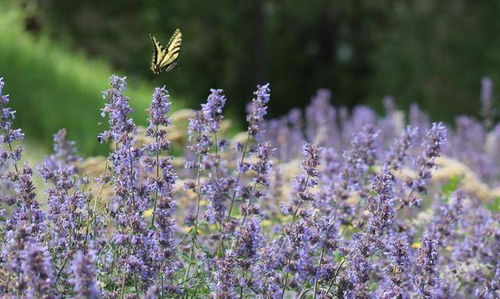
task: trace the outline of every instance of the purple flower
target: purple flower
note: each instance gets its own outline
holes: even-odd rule
[[[253,263],[256,257],[259,250],[262,246],[263,238],[260,225],[260,220],[257,216],[253,216],[245,225],[245,226],[240,233],[237,240],[235,252],[235,256],[240,259],[247,259],[247,263]],[[246,265],[246,267],[250,267],[251,264]]]
[[[389,150],[388,154],[387,154],[385,159],[385,163],[389,169],[394,170],[400,170],[404,166],[409,154],[409,150],[415,141],[417,133],[417,129],[408,126],[402,133],[400,137],[396,140]]]
[[[248,135],[255,137],[261,133],[261,128],[264,118],[267,113],[267,105],[269,101],[270,97],[270,92],[269,83],[264,85],[258,85],[257,89],[254,93],[255,97],[249,105],[247,109],[248,109],[247,119],[248,125]]]
[[[306,118],[307,122],[306,133],[309,142],[325,145],[330,145],[338,136],[336,120],[336,110],[330,103],[331,94],[329,90],[321,89],[317,91],[316,96],[311,100],[311,104],[306,109]]]
[[[157,229],[154,234],[159,246],[158,253],[158,259],[161,266],[156,270],[165,272],[169,264],[164,261],[172,256],[173,252],[173,237],[175,225],[173,217],[175,209],[174,191],[174,187],[177,177],[171,158],[162,156],[163,151],[170,149],[170,144],[166,137],[167,133],[166,127],[170,125],[170,119],[166,116],[170,109],[171,103],[169,99],[168,91],[164,87],[160,88],[156,88],[153,94],[150,108],[148,109],[149,123],[146,134],[155,140],[144,146],[144,152],[150,155],[142,161],[148,170],[153,172],[155,177],[149,176],[146,181],[146,186],[153,198],[153,214],[151,223],[151,227],[155,227],[155,219],[156,221]]]
[[[481,116],[483,117],[483,121],[486,128],[492,127],[494,121],[495,113],[493,102],[493,83],[490,77],[485,77],[481,79],[481,93],[480,97],[481,103]]]
[[[205,183],[201,187],[201,192],[207,199],[210,203],[206,213],[206,217],[209,223],[213,224],[217,221],[219,222],[223,220],[223,218],[226,213],[226,209],[225,202],[229,198],[232,186],[234,185],[234,179],[231,177],[225,177]]]
[[[323,152],[323,158],[321,164],[323,165],[323,169],[320,173],[321,182],[320,186],[320,190],[317,197],[315,199],[314,206],[321,209],[325,211],[325,214],[331,213],[337,206],[339,199],[334,196],[335,187],[338,182],[337,178],[342,166],[338,153],[332,148],[325,148]]]
[[[364,106],[358,106],[353,109],[352,116],[350,119],[345,119],[345,121],[341,122],[343,127],[343,136],[345,145],[349,145],[351,143],[352,137],[367,127],[374,127],[376,124],[377,116],[373,110],[368,107]]]
[[[100,134],[98,139],[102,142],[106,142],[111,140],[120,143],[127,143],[131,141],[124,137],[135,130],[135,125],[130,117],[130,115],[133,111],[129,104],[130,99],[123,95],[122,91],[126,90],[126,77],[121,78],[113,75],[109,80],[112,88],[103,93],[103,97],[108,101],[102,109],[101,112],[102,117],[108,115],[109,119],[108,122],[111,130],[107,130]]]
[[[2,94],[4,84],[3,78],[0,77],[0,130],[1,128],[0,137],[0,144],[4,149],[0,149],[0,165],[5,171],[12,163],[17,173],[18,169],[17,163],[20,161],[23,150],[21,146],[15,146],[13,142],[24,139],[24,134],[21,129],[17,129],[13,127],[13,122],[15,118],[15,111],[7,107],[10,101],[9,96]],[[6,183],[8,185],[8,179]]]
[[[67,140],[67,133],[66,129],[60,129],[54,136],[54,142],[53,149],[55,157],[62,160],[63,162],[67,164],[79,161],[81,158],[77,155],[76,142]]]
[[[129,104],[129,99],[121,93],[126,87],[125,78],[121,78],[114,76],[110,76],[110,83],[112,87],[103,94],[108,101],[102,111],[103,118],[108,114],[110,129],[100,134],[102,141],[114,141],[116,144],[116,148],[110,155],[108,159],[115,176],[115,191],[116,195],[114,198],[115,203],[112,205],[114,210],[121,210],[126,209],[128,205],[130,209],[134,210],[137,204],[136,200],[137,170],[137,164],[142,153],[139,149],[134,148],[135,139],[133,135],[135,129],[135,125],[130,117],[132,110]]]
[[[433,221],[432,227],[436,236],[437,241],[441,245],[447,245],[451,238],[454,234],[454,228],[457,224],[463,211],[464,207],[464,202],[465,196],[462,190],[458,190],[451,196],[449,204],[441,207],[438,214]]]
[[[12,144],[12,142],[23,139],[24,135],[20,129],[13,129],[13,123],[15,116],[16,111],[12,110],[11,108],[7,108],[6,105],[9,104],[9,95],[3,95],[2,92],[5,82],[4,84],[3,78],[0,78],[0,127],[2,130],[2,134],[0,139],[0,143]],[[16,160],[17,156],[11,156]]]
[[[88,298],[93,299],[100,298],[100,294],[98,285],[96,280],[97,272],[95,268],[95,260],[96,260],[94,252],[90,251],[84,254],[82,251],[78,251],[75,257],[71,266],[72,277],[71,281],[73,285],[73,289],[75,293],[78,298]]]
[[[419,139],[424,138],[427,131],[431,126],[429,118],[429,116],[422,111],[418,105],[418,104],[414,103],[410,105],[409,119],[409,123],[411,127],[419,129],[418,130],[418,135]]]
[[[26,285],[26,294],[28,298],[36,298],[34,297],[44,298],[53,296],[54,288],[53,290],[54,278],[48,253],[46,249],[41,247],[34,243],[32,243],[23,251],[22,278],[23,281]]]
[[[226,100],[225,96],[222,94],[223,90],[221,89],[211,89],[210,92],[211,92],[207,100],[207,104],[201,104],[202,108],[201,110],[208,125],[208,129],[211,133],[215,133],[218,131],[222,117],[223,110]]]
[[[174,167],[173,167],[171,158],[161,158],[159,161],[159,168],[161,172],[161,176],[155,181],[153,180],[149,181],[151,192],[157,192],[158,196],[156,206],[154,213],[156,220],[157,229],[155,235],[159,243],[161,260],[169,257],[172,255],[173,237],[175,227],[174,218],[175,207],[176,205],[174,197],[174,187],[176,180],[176,175]],[[156,184],[153,186],[150,184]]]
[[[390,281],[389,286],[392,291],[401,292],[411,290],[412,286],[412,282],[410,278],[412,265],[412,258],[413,258],[410,246],[409,238],[407,235],[399,233],[392,233],[386,238],[384,255],[388,258],[389,262],[385,270],[387,272],[386,276],[389,276],[385,279]]]
[[[234,274],[234,263],[233,258],[229,256],[230,257],[218,258],[215,261],[215,268],[213,273],[214,277],[211,286],[212,291],[215,298],[236,298],[236,287],[238,284],[237,278]]]
[[[304,158],[301,164],[301,167],[303,171],[300,175],[295,178],[293,182],[293,188],[299,198],[303,200],[310,201],[314,199],[313,195],[310,189],[318,184],[318,178],[319,174],[318,167],[320,163],[322,148],[316,145],[308,144],[304,144],[303,148]]]
[[[395,198],[393,187],[395,178],[388,168],[384,168],[379,175],[376,176],[373,190],[376,194],[375,196],[368,199],[368,208],[371,213],[371,216],[369,224],[371,232],[376,235],[380,235],[390,229],[395,217],[396,212],[393,206],[393,202]]]
[[[188,148],[195,153],[199,155],[206,155],[209,151],[212,144],[211,137],[208,129],[209,125],[202,111],[197,111],[189,120],[188,132],[189,138],[192,143]]]
[[[373,254],[375,249],[374,242],[375,241],[370,235],[363,233],[359,233],[354,235],[353,235],[348,248],[348,265],[345,273],[348,285],[343,291],[346,292],[345,296],[355,298],[364,298],[368,296],[368,283],[370,276],[370,271],[372,266],[368,258]]]
[[[420,155],[417,160],[418,174],[418,179],[414,181],[411,185],[412,188],[418,192],[425,193],[426,191],[425,185],[432,176],[431,170],[436,166],[435,159],[440,156],[442,147],[446,141],[447,135],[447,131],[445,127],[440,123],[433,123],[431,129],[428,130],[426,137],[422,144],[423,151]]]
[[[102,111],[103,117],[107,115],[110,129],[100,134],[102,141],[113,141],[116,149],[108,156],[109,165],[113,175],[114,194],[110,204],[110,212],[116,224],[116,229],[113,233],[111,244],[123,249],[114,252],[119,266],[122,270],[121,275],[123,279],[137,275],[145,281],[151,281],[155,274],[154,263],[157,250],[156,243],[152,241],[150,231],[147,227],[142,215],[149,206],[150,190],[144,181],[140,180],[141,164],[145,149],[135,147],[135,125],[130,116],[132,110],[129,104],[130,99],[123,95],[126,86],[124,78],[113,76],[110,79],[111,88],[104,93],[107,101]],[[156,121],[159,113],[155,113],[156,104],[162,105],[156,102],[150,112],[150,121]],[[161,95],[156,94],[155,102]]]
[[[379,132],[371,125],[365,125],[362,130],[354,135],[351,144],[351,149],[343,153],[346,165],[342,171],[344,178],[349,184],[351,189],[356,190],[360,190],[360,179],[368,172],[370,167],[373,166],[377,158],[376,141]]]
[[[238,167],[239,174],[245,174],[248,170],[252,170],[251,179],[254,184],[243,184],[241,183],[236,186],[236,192],[234,195],[245,202],[241,207],[243,217],[241,221],[240,226],[244,225],[247,217],[251,214],[260,214],[260,209],[254,203],[260,203],[260,199],[266,195],[267,189],[270,185],[270,172],[272,169],[272,162],[270,161],[271,155],[274,150],[269,142],[258,142],[250,151],[251,154],[255,155],[256,160],[250,163],[243,162],[239,164],[239,169]]]
[[[247,142],[233,144],[234,150],[222,150],[230,144],[220,132],[226,100],[221,90],[212,89],[206,103],[189,120],[189,143],[184,155],[185,169],[179,169],[178,158],[169,157],[170,109],[169,93],[165,87],[155,89],[152,95],[144,145],[136,136],[136,126],[131,117],[130,99],[124,95],[126,80],[112,75],[102,111],[110,126],[98,138],[113,145],[104,173],[93,186],[82,174],[74,142],[67,141],[65,129],[54,135],[54,151],[37,169],[48,185],[41,194],[33,182],[33,172],[27,164],[20,167],[22,131],[13,128],[14,112],[6,107],[10,99],[2,93],[4,85],[0,78],[0,263],[0,293],[8,297],[150,298],[190,296],[279,298],[295,296],[358,298],[494,298],[498,290],[498,221],[494,203],[486,198],[498,184],[497,156],[500,125],[488,133],[485,125],[465,115],[456,118],[456,128],[445,129],[442,123],[429,124],[427,115],[412,105],[409,122],[413,123],[404,130],[393,100],[384,98],[387,117],[381,118],[371,109],[363,106],[354,107],[351,116],[346,107],[335,108],[329,103],[330,93],[321,89],[304,113],[298,108],[277,119],[266,121],[269,85],[259,86],[249,107]],[[438,182],[429,183],[438,156],[443,154],[466,164],[482,183],[479,192],[464,187],[450,192],[451,183],[441,187]],[[483,107],[491,102],[491,82],[486,81],[482,97]],[[290,181],[290,176],[302,152],[301,172]],[[403,176],[408,166],[417,169],[417,177],[413,179]],[[107,199],[106,208],[98,205],[103,197]],[[176,196],[183,201],[177,212]],[[420,200],[425,203],[419,207],[412,206]],[[278,217],[281,209],[289,217]],[[180,190],[176,183],[184,184],[185,190]],[[316,142],[303,144],[305,139]]]
[[[73,142],[65,140],[66,132],[64,129],[54,135],[54,154],[46,158],[39,168],[39,172],[46,182],[52,183],[52,187],[47,190],[48,196],[48,219],[50,220],[52,227],[49,232],[51,236],[50,245],[51,249],[61,254],[62,259],[69,257],[75,248],[70,248],[69,244],[75,244],[82,241],[85,236],[81,233],[82,229],[82,224],[81,219],[87,218],[86,209],[86,199],[88,195],[79,189],[80,183],[76,167],[70,164],[80,159],[76,156],[76,150]],[[56,263],[63,262],[62,260],[56,260]]]
[[[149,117],[148,120],[149,124],[146,130],[146,136],[151,137],[154,141],[145,146],[144,150],[154,156],[158,152],[170,149],[170,143],[166,138],[167,130],[166,132],[165,127],[170,125],[170,120],[167,116],[167,114],[170,110],[171,103],[169,100],[169,95],[165,87],[160,88],[155,88],[152,98],[151,104],[147,111]],[[146,166],[154,169],[156,160],[145,160]]]
[[[23,168],[18,174],[12,178],[15,192],[17,193],[17,198],[16,209],[13,211],[12,216],[7,222],[7,230],[11,230],[14,231],[19,224],[26,222],[30,227],[31,234],[38,239],[42,238],[46,228],[45,221],[45,213],[40,209],[40,205],[36,198],[35,187],[32,178],[33,171],[25,164]]]
[[[266,187],[270,185],[269,177],[269,173],[272,167],[272,163],[270,159],[271,154],[274,149],[272,148],[270,143],[266,142],[263,143],[259,143],[256,151],[256,155],[257,161],[249,166],[257,175],[252,180],[257,184]]]
[[[485,152],[484,153],[487,135],[483,125],[481,125],[478,121],[466,116],[460,116],[456,118],[456,127],[455,134],[450,134],[450,141],[447,147],[445,148],[446,154],[454,157],[467,165],[483,180],[487,182],[495,175],[494,165],[496,164]]]
[[[17,279],[18,283],[14,286],[18,292],[23,292],[26,286],[21,280],[21,276],[23,269],[23,262],[24,258],[23,254],[26,248],[28,248],[33,241],[31,225],[24,221],[22,222],[18,222],[17,225],[9,229],[5,235],[6,239],[6,244],[2,246],[2,262],[8,273]]]
[[[187,161],[187,163],[193,164],[194,168],[207,169],[213,169],[218,168],[220,157],[216,154],[209,154],[211,148],[214,144],[214,137],[218,130],[223,117],[222,112],[226,99],[222,94],[222,90],[218,89],[211,89],[211,93],[208,98],[206,104],[202,104],[202,109],[198,111],[189,119],[188,134],[191,143],[188,147],[191,151],[197,155],[198,161]],[[220,142],[214,145],[219,146]]]
[[[417,264],[419,268],[419,273],[416,281],[418,288],[420,296],[427,298],[431,296],[435,288],[439,286],[438,254],[438,242],[436,238],[432,233],[432,228],[431,231],[426,231],[423,236],[421,242],[421,246],[417,260]]]
[[[170,119],[166,115],[170,110],[171,103],[169,100],[169,94],[164,85],[162,88],[155,88],[152,98],[151,105],[147,112],[149,116],[149,128],[153,127],[157,125],[161,125],[168,126],[170,123]]]

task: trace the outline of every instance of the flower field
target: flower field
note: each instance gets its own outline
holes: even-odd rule
[[[108,89],[103,93],[102,130],[95,142],[108,143],[111,149],[107,157],[81,157],[63,129],[54,135],[54,152],[39,165],[28,165],[23,159],[23,132],[14,125],[15,111],[9,108],[10,96],[1,92],[7,80],[0,79],[1,138],[0,165],[1,180],[0,233],[0,294],[6,298],[419,298],[499,298],[500,269],[498,255],[500,251],[500,124],[496,124],[492,101],[492,81],[484,78],[481,96],[482,120],[460,115],[455,124],[433,123],[416,104],[406,113],[397,109],[393,98],[384,98],[385,116],[381,117],[368,107],[358,106],[351,109],[331,105],[329,90],[319,90],[305,110],[295,109],[279,119],[265,119],[271,91],[269,84],[259,85],[247,107],[247,131],[229,137],[230,122],[223,117],[225,106],[231,103],[220,89],[212,89],[199,111],[181,110],[171,114],[169,93],[165,87],[154,89],[147,112],[148,123],[141,127],[132,118],[131,99],[124,95],[126,79],[111,75]],[[44,188],[35,188],[33,181],[38,176],[45,182]]]

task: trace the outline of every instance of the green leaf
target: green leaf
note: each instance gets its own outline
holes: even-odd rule
[[[500,212],[500,196],[497,196],[493,201],[486,206],[488,210],[492,211],[493,212]]]
[[[452,176],[447,183],[442,186],[442,192],[445,197],[449,197],[453,192],[457,190],[463,179],[463,177],[461,176]]]
[[[371,165],[372,166],[369,166],[367,173],[370,174],[376,173],[377,172],[377,168],[375,166]]]

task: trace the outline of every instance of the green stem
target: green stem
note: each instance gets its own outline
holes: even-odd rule
[[[97,201],[102,199],[102,194],[104,187],[105,183],[103,182],[100,186],[99,193],[98,197],[94,200],[93,206],[90,210],[90,205],[89,203],[88,208],[89,214],[87,218],[87,222],[85,231],[85,235],[84,246],[87,244],[88,234],[89,234],[89,230],[91,223],[95,223],[95,221],[97,218],[96,212],[97,208]],[[106,160],[106,162],[103,175],[105,174],[108,168],[108,160]],[[94,233],[94,237],[95,239],[95,235]]]
[[[184,276],[184,281],[188,281],[187,280],[189,276],[191,267],[191,263],[194,257],[194,245],[191,246],[190,256],[188,262],[188,266]],[[193,243],[194,241],[194,236],[193,238]]]
[[[246,220],[248,214],[246,212],[243,216],[242,220],[239,226],[240,230],[242,228]],[[250,208],[251,203],[252,205],[252,201],[253,197],[251,195],[249,199],[248,198],[247,208]],[[252,189],[250,193],[252,195],[256,188],[256,182],[253,183]]]
[[[197,194],[197,202],[195,218],[194,223],[194,232],[192,238],[191,250],[187,268],[184,277],[184,282],[186,281],[189,276],[191,268],[191,263],[194,257],[195,245],[197,237],[198,231],[198,221],[200,209],[200,205],[201,197],[199,190],[200,186],[201,175],[201,171],[199,166],[201,162],[201,157],[199,154],[197,159],[198,163],[197,167],[196,184],[195,191]]]
[[[235,188],[231,197],[230,205],[227,216],[225,220],[225,222],[226,222],[230,220],[235,201],[236,195],[236,188]],[[247,150],[250,139],[250,135],[247,135],[247,139],[246,139],[241,158],[239,164],[240,166],[244,161],[245,157],[247,153]],[[238,185],[241,178],[241,173],[239,170],[237,176],[235,183],[235,187],[236,186]],[[216,250],[218,250],[219,247],[223,246],[223,239],[222,237]],[[222,220],[221,223],[221,231],[224,227],[224,223]],[[235,240],[231,246],[231,247],[235,244]]]
[[[176,250],[181,243],[187,238],[187,236],[193,232],[193,229],[191,229],[186,233],[185,233],[179,242],[175,245],[173,249]]]
[[[336,270],[335,274],[332,279],[330,284],[326,292],[327,295],[330,291],[340,270],[343,265],[347,259],[347,255],[345,259],[344,257],[344,259],[340,264]]]
[[[19,171],[17,165],[17,161],[14,161],[14,166],[16,174],[19,175]],[[9,147],[9,150],[12,154],[13,150],[12,145],[10,140],[7,142]],[[10,276],[9,279],[9,281],[7,283],[7,291],[9,288],[10,280]],[[18,296],[20,295],[19,290],[19,289],[15,292],[19,295]],[[7,131],[5,128],[4,131],[5,135],[7,135]],[[31,220],[31,216],[30,214],[30,218]],[[31,210],[30,213],[31,215]]]
[[[158,184],[155,185],[157,185],[155,189],[155,195],[153,203],[153,211],[152,215],[151,226],[150,228],[152,229],[154,228],[155,216],[157,207],[158,191]],[[159,177],[159,150],[157,150],[156,153],[156,178],[158,181]],[[158,129],[159,125],[157,123],[155,130],[155,140],[157,146],[158,144]]]
[[[134,210],[136,207],[135,197],[134,180],[133,171],[132,154],[132,150],[133,149],[129,148],[129,160],[130,174],[129,172],[131,183],[131,187],[133,208]]]
[[[240,285],[240,289],[239,296],[240,299],[243,298],[243,286]],[[245,279],[245,273],[247,272],[243,272],[243,279]]]
[[[13,150],[12,145],[10,140],[8,142],[9,150],[12,154]],[[14,166],[16,173],[17,174],[19,174],[19,171],[17,165],[17,161],[15,161]],[[7,135],[7,130],[4,129],[5,134]]]
[[[317,271],[321,272],[320,269],[323,257],[324,257],[325,249],[325,242],[324,242],[322,247],[320,256],[319,258],[317,267],[318,267]],[[314,289],[313,292],[314,292],[313,299],[316,299],[318,284],[318,277],[315,277]]]
[[[121,290],[120,294],[121,293],[120,297],[123,299],[124,299],[125,285],[125,276],[124,274],[122,281]]]
[[[281,296],[281,299],[283,299],[285,295],[286,291],[286,289],[288,282],[289,272],[287,272],[285,277],[283,289]]]
[[[217,158],[218,159],[218,141],[217,132],[216,133],[215,131],[214,136],[215,154]],[[214,173],[216,180],[218,180],[219,174],[219,165],[218,165],[215,168]],[[220,160],[218,160],[218,162],[218,164],[220,163]]]
[[[295,211],[292,218],[291,226],[293,229],[293,226],[295,222],[298,211],[301,205],[302,201],[298,201],[300,202],[298,203]],[[289,273],[290,273],[289,270],[286,274],[284,283],[283,287],[283,291],[281,297],[283,299],[285,295],[286,289],[287,288]],[[289,264],[291,260],[291,257],[289,257],[286,264]],[[282,232],[282,237],[284,237],[284,229]]]
[[[238,225],[238,230],[241,230],[245,222],[247,217],[247,213],[246,212],[243,216],[242,221],[241,220],[239,227]],[[233,249],[234,247],[237,243],[241,235],[237,235],[239,236],[235,239],[233,241],[230,248]],[[251,196],[248,200],[247,207],[249,208],[252,202],[252,198]],[[256,187],[256,184],[255,181],[252,187],[252,191],[249,193],[252,194]]]
[[[232,211],[234,204],[236,193],[236,189],[235,189],[231,198],[230,206],[226,220],[227,222],[230,219]],[[242,155],[240,162],[240,166],[244,161],[245,157],[247,153],[247,150],[250,139],[250,135],[247,135],[247,138],[244,147]],[[237,186],[241,177],[241,172],[239,171],[236,179],[235,186]]]
[[[68,256],[66,256],[61,267],[61,268],[58,272],[56,276],[55,282],[56,284],[61,275],[64,269],[66,264],[67,264],[68,258]]]
[[[297,215],[302,203],[302,201],[299,197],[299,201],[298,203],[295,211],[293,215],[291,225],[290,223],[291,228],[293,228]],[[288,271],[285,277],[285,281],[283,287],[283,291],[281,297],[283,299],[285,294],[288,282],[288,280],[289,272]],[[302,190],[299,190],[299,192],[304,192],[306,189],[307,188],[310,177],[308,174],[304,186]],[[291,257],[289,257],[286,264],[289,264],[291,260]],[[285,232],[283,229],[281,237],[284,237]]]

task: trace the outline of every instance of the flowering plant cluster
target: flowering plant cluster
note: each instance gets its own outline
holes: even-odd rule
[[[154,89],[146,127],[138,126],[131,117],[130,99],[123,93],[126,88],[126,79],[112,75],[101,114],[110,126],[98,136],[98,141],[110,144],[112,149],[107,157],[82,159],[63,129],[54,135],[54,153],[33,169],[23,160],[21,142],[25,135],[13,125],[15,112],[8,107],[10,97],[2,93],[4,81],[0,78],[0,266],[0,294],[6,298],[208,298],[498,298],[500,278],[500,233],[498,207],[500,196],[500,124],[495,124],[490,79],[483,80],[482,103],[483,123],[464,115],[458,118],[454,129],[442,123],[430,123],[427,115],[413,104],[406,120],[390,96],[384,99],[386,114],[382,119],[364,105],[349,109],[330,105],[330,92],[321,89],[304,111],[297,109],[278,119],[265,120],[271,90],[269,84],[258,86],[248,107],[248,129],[229,140],[225,133],[228,125],[222,114],[228,101],[221,89],[213,89],[199,111],[181,111],[171,114],[169,94],[165,87]],[[42,177],[45,187],[35,188],[34,177]]]

